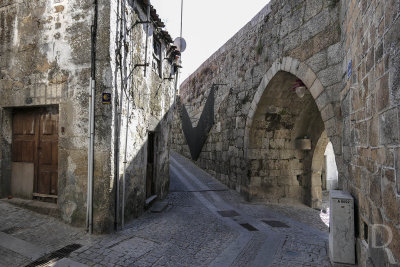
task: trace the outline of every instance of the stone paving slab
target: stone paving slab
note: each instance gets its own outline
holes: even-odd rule
[[[24,256],[6,248],[0,246],[0,267],[20,266],[24,266],[32,261],[31,260],[31,259]]]
[[[297,207],[290,207],[291,211],[295,212],[296,216],[292,216],[288,217],[286,213],[283,214],[279,213],[279,207],[273,210],[260,203],[249,203],[244,201],[236,191],[228,190],[230,191],[217,192],[220,203],[227,203],[242,215],[233,219],[239,223],[246,221],[251,221],[254,226],[257,222],[263,219],[272,219],[286,222],[291,228],[279,228],[269,227],[270,231],[284,234],[286,237],[280,249],[275,256],[271,266],[330,266],[329,258],[326,252],[328,247],[327,243],[328,235],[323,227],[316,227],[321,225],[322,221],[319,217],[315,216],[318,212],[310,208],[304,207],[297,209]],[[189,172],[200,178],[199,181],[215,179],[202,170],[199,170],[191,161],[176,153],[172,153],[172,157],[180,164],[185,166]],[[249,252],[239,256],[233,265],[243,265],[243,259],[249,256]],[[296,246],[300,251],[292,251],[293,241],[287,241],[288,237],[297,240]],[[209,201],[213,201],[213,197],[207,192],[202,193]],[[251,266],[264,266],[253,260]],[[296,220],[292,217],[301,218],[301,220]],[[311,214],[315,215],[312,217],[308,216]],[[248,246],[252,246],[250,241]]]
[[[53,265],[55,267],[87,267],[87,265],[83,264],[77,262],[67,258],[64,258],[60,260]]]
[[[171,166],[171,192],[164,201],[167,205],[165,209],[158,213],[147,212],[139,218],[127,223],[125,229],[114,234],[99,236],[87,236],[82,229],[73,228],[53,218],[15,207],[0,200],[0,213],[5,215],[0,218],[1,231],[16,227],[10,234],[15,238],[43,247],[50,252],[71,243],[78,243],[84,246],[73,252],[66,258],[56,263],[62,266],[73,266],[78,263],[89,266],[260,266],[330,266],[327,254],[327,233],[293,219],[263,205],[247,203],[234,191],[228,190],[216,180],[197,168],[185,158],[172,155]],[[0,266],[25,266],[31,260],[20,254],[0,246]],[[273,220],[285,222],[290,228],[271,227],[261,220]],[[258,230],[251,232],[239,224],[247,223]],[[235,211],[235,216],[223,216],[226,212],[219,213],[218,211]]]
[[[23,240],[16,238],[11,235],[0,232],[0,246],[6,248],[15,252],[27,258],[30,258],[31,260],[35,260],[46,254],[47,251],[39,246],[35,245],[32,244]]]

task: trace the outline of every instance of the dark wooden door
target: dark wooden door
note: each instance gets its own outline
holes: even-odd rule
[[[146,181],[146,197],[148,198],[154,194],[153,186],[154,166],[154,159],[155,141],[154,143],[155,136],[154,132],[149,132],[148,134],[147,155],[147,160]]]
[[[13,115],[13,128],[12,126],[13,133],[12,156],[12,162],[29,162],[34,163],[36,160],[37,134],[38,128],[37,130],[38,124],[37,117],[36,113],[32,112],[15,112]]]
[[[45,198],[46,197],[56,198],[58,192],[57,188],[58,178],[58,108],[36,108],[34,109],[25,109],[15,110],[13,116],[13,133],[12,156],[14,162],[33,162],[35,175],[34,180],[34,190],[33,195],[39,197]]]
[[[54,110],[50,111],[40,112],[39,117],[39,135],[38,158],[38,172],[37,193],[41,194],[50,195],[57,195],[58,169],[58,114]]]

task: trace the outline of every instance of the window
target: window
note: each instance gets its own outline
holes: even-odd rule
[[[161,55],[161,44],[159,40],[155,37],[153,39],[153,53],[152,68],[161,78],[162,76],[162,69],[161,62],[162,64]]]

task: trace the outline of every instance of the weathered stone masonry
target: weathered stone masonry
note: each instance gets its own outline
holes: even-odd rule
[[[12,114],[18,108],[27,108],[27,113],[38,107],[55,107],[59,112],[58,142],[58,205],[62,219],[77,226],[85,226],[88,164],[88,100],[91,69],[91,28],[94,12],[93,1],[79,0],[74,1],[58,0],[28,1],[4,0],[0,2],[0,92],[1,146],[0,193],[2,198],[11,194],[12,161]],[[145,78],[142,67],[134,67],[135,64],[143,64],[145,56],[145,25],[141,23],[132,28],[133,23],[146,20],[146,3],[142,1],[106,1],[98,0],[99,14],[97,37],[95,126],[94,179],[94,232],[105,232],[113,229],[115,218],[115,179],[114,175],[116,156],[114,152],[115,129],[119,116],[119,96],[124,93],[120,132],[119,174],[122,179],[124,157],[125,131],[128,96],[130,105],[128,134],[127,169],[125,199],[126,204],[125,215],[126,220],[139,215],[143,210],[146,197],[147,132],[154,132],[156,160],[154,164],[153,193],[163,198],[168,190],[168,154],[169,124],[171,117],[169,110],[173,100],[173,81],[163,79],[170,76],[170,65],[163,61],[160,70],[149,65]],[[152,7],[153,34],[148,41],[148,62],[153,62],[153,38],[158,38],[160,45],[160,58],[165,59],[170,39],[168,33],[164,32],[154,9]],[[111,104],[102,104],[102,93],[112,93]],[[117,48],[118,43],[124,44],[119,59]],[[126,89],[121,90],[121,70]],[[122,203],[122,194],[120,190],[120,206]],[[118,62],[125,62],[124,69]],[[121,208],[118,212],[121,217]]]
[[[245,26],[181,85],[181,101],[186,107],[195,127],[213,83],[228,84],[217,88],[215,106],[215,122],[196,164],[250,199],[262,199],[281,202],[302,202],[317,208],[321,197],[321,164],[318,160],[322,148],[331,140],[334,149],[339,175],[339,188],[352,193],[356,200],[356,218],[358,262],[361,266],[371,261],[377,266],[383,266],[385,262],[400,260],[400,211],[398,167],[399,163],[399,61],[400,3],[396,1],[326,1],[304,0],[292,1],[274,0]],[[372,248],[371,235],[374,224],[383,224],[389,227],[394,236],[386,250]],[[189,151],[181,130],[180,119],[176,117],[172,142],[174,149],[190,158]],[[302,99],[290,90],[297,78],[301,79],[309,90]],[[296,149],[296,143],[305,137],[311,141],[311,150]],[[378,234],[378,241],[388,240],[388,232],[381,227]],[[369,239],[365,240],[367,236],[363,229],[369,230]]]

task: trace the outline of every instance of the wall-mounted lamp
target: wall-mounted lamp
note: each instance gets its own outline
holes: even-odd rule
[[[299,79],[297,79],[295,83],[294,84],[294,85],[291,90],[296,92],[297,96],[300,98],[304,97],[305,93],[306,93],[306,89],[307,89],[304,83]]]
[[[297,87],[295,90],[295,91],[299,98],[300,96],[300,98],[304,97],[306,91],[306,87],[304,86],[299,86],[301,87]]]

